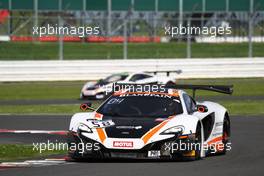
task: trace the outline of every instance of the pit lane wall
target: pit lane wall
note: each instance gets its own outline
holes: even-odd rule
[[[214,58],[210,59],[141,59],[131,60],[133,59],[125,60],[88,60],[54,61],[0,61],[0,82],[27,81],[52,81],[75,80],[94,80],[102,78],[109,75],[109,74],[123,72],[131,72],[169,70],[176,70],[181,69],[183,73],[176,75],[178,79],[185,78],[185,79],[192,78],[223,78],[264,77],[264,58]]]

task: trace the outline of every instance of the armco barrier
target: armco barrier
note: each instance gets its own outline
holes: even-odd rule
[[[51,61],[0,61],[0,81],[45,81],[68,80],[93,80],[101,78],[113,73],[124,72],[156,71],[159,70],[173,70],[180,69],[183,71],[181,75],[177,75],[178,78],[215,78],[248,77],[264,77],[264,58],[253,58],[249,59],[245,58],[234,58],[226,59],[154,59],[120,60],[97,60]]]

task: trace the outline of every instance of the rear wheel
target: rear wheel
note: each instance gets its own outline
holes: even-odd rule
[[[168,86],[172,86],[176,85],[173,81],[169,81],[164,85],[166,86],[170,87]]]
[[[227,143],[228,145],[230,138],[229,140],[230,136],[230,121],[227,115],[224,119],[223,126],[222,142],[224,145],[224,146],[223,150],[218,153],[223,154],[225,154],[227,150]]]

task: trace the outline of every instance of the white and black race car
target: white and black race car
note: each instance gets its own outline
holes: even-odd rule
[[[212,154],[224,154],[232,148],[229,141],[230,137],[230,119],[227,110],[220,104],[208,101],[198,102],[181,89],[193,89],[194,91],[198,89],[209,90],[228,94],[232,94],[232,86],[178,85],[167,87],[160,86],[154,90],[152,86],[150,91],[117,91],[110,97],[97,109],[92,112],[84,112],[74,114],[70,123],[68,139],[69,153],[69,157],[76,160],[80,159],[111,158],[171,159],[179,159],[194,160],[205,157]],[[80,105],[82,109],[92,109],[90,103]]]
[[[104,79],[101,79],[96,82],[88,82],[82,87],[80,95],[80,99],[103,99],[107,98],[109,94],[108,90],[112,90],[112,88],[113,84],[117,82],[120,83],[124,83],[145,84],[173,84],[176,82],[176,78],[175,74],[173,75],[172,73],[180,74],[183,71],[179,70],[176,70],[172,71],[162,71],[144,72],[126,73],[128,72],[113,74],[109,76]]]

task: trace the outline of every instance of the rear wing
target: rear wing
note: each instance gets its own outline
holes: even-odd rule
[[[182,72],[182,70],[178,69],[180,70],[167,70],[153,71],[145,71],[145,73],[153,73],[151,74],[157,75],[157,73],[166,73],[166,76],[169,76],[171,74],[169,73],[174,73],[181,74]]]
[[[114,83],[112,90],[114,92],[117,90],[123,90],[121,89],[127,90],[131,89],[132,90],[138,89],[141,90],[143,89],[149,91],[155,91],[164,90],[164,88],[169,89],[189,89],[193,90],[193,97],[195,100],[195,96],[196,90],[203,90],[212,91],[225,94],[232,94],[233,92],[233,85],[200,85],[182,84],[167,85],[161,84],[134,84],[118,83]]]
[[[233,92],[233,85],[199,85],[183,84],[179,84],[177,85],[170,85],[166,86],[166,88],[181,89],[189,89],[193,90],[193,98],[195,98],[195,94],[196,90],[203,90],[212,91],[225,94],[232,94]]]

